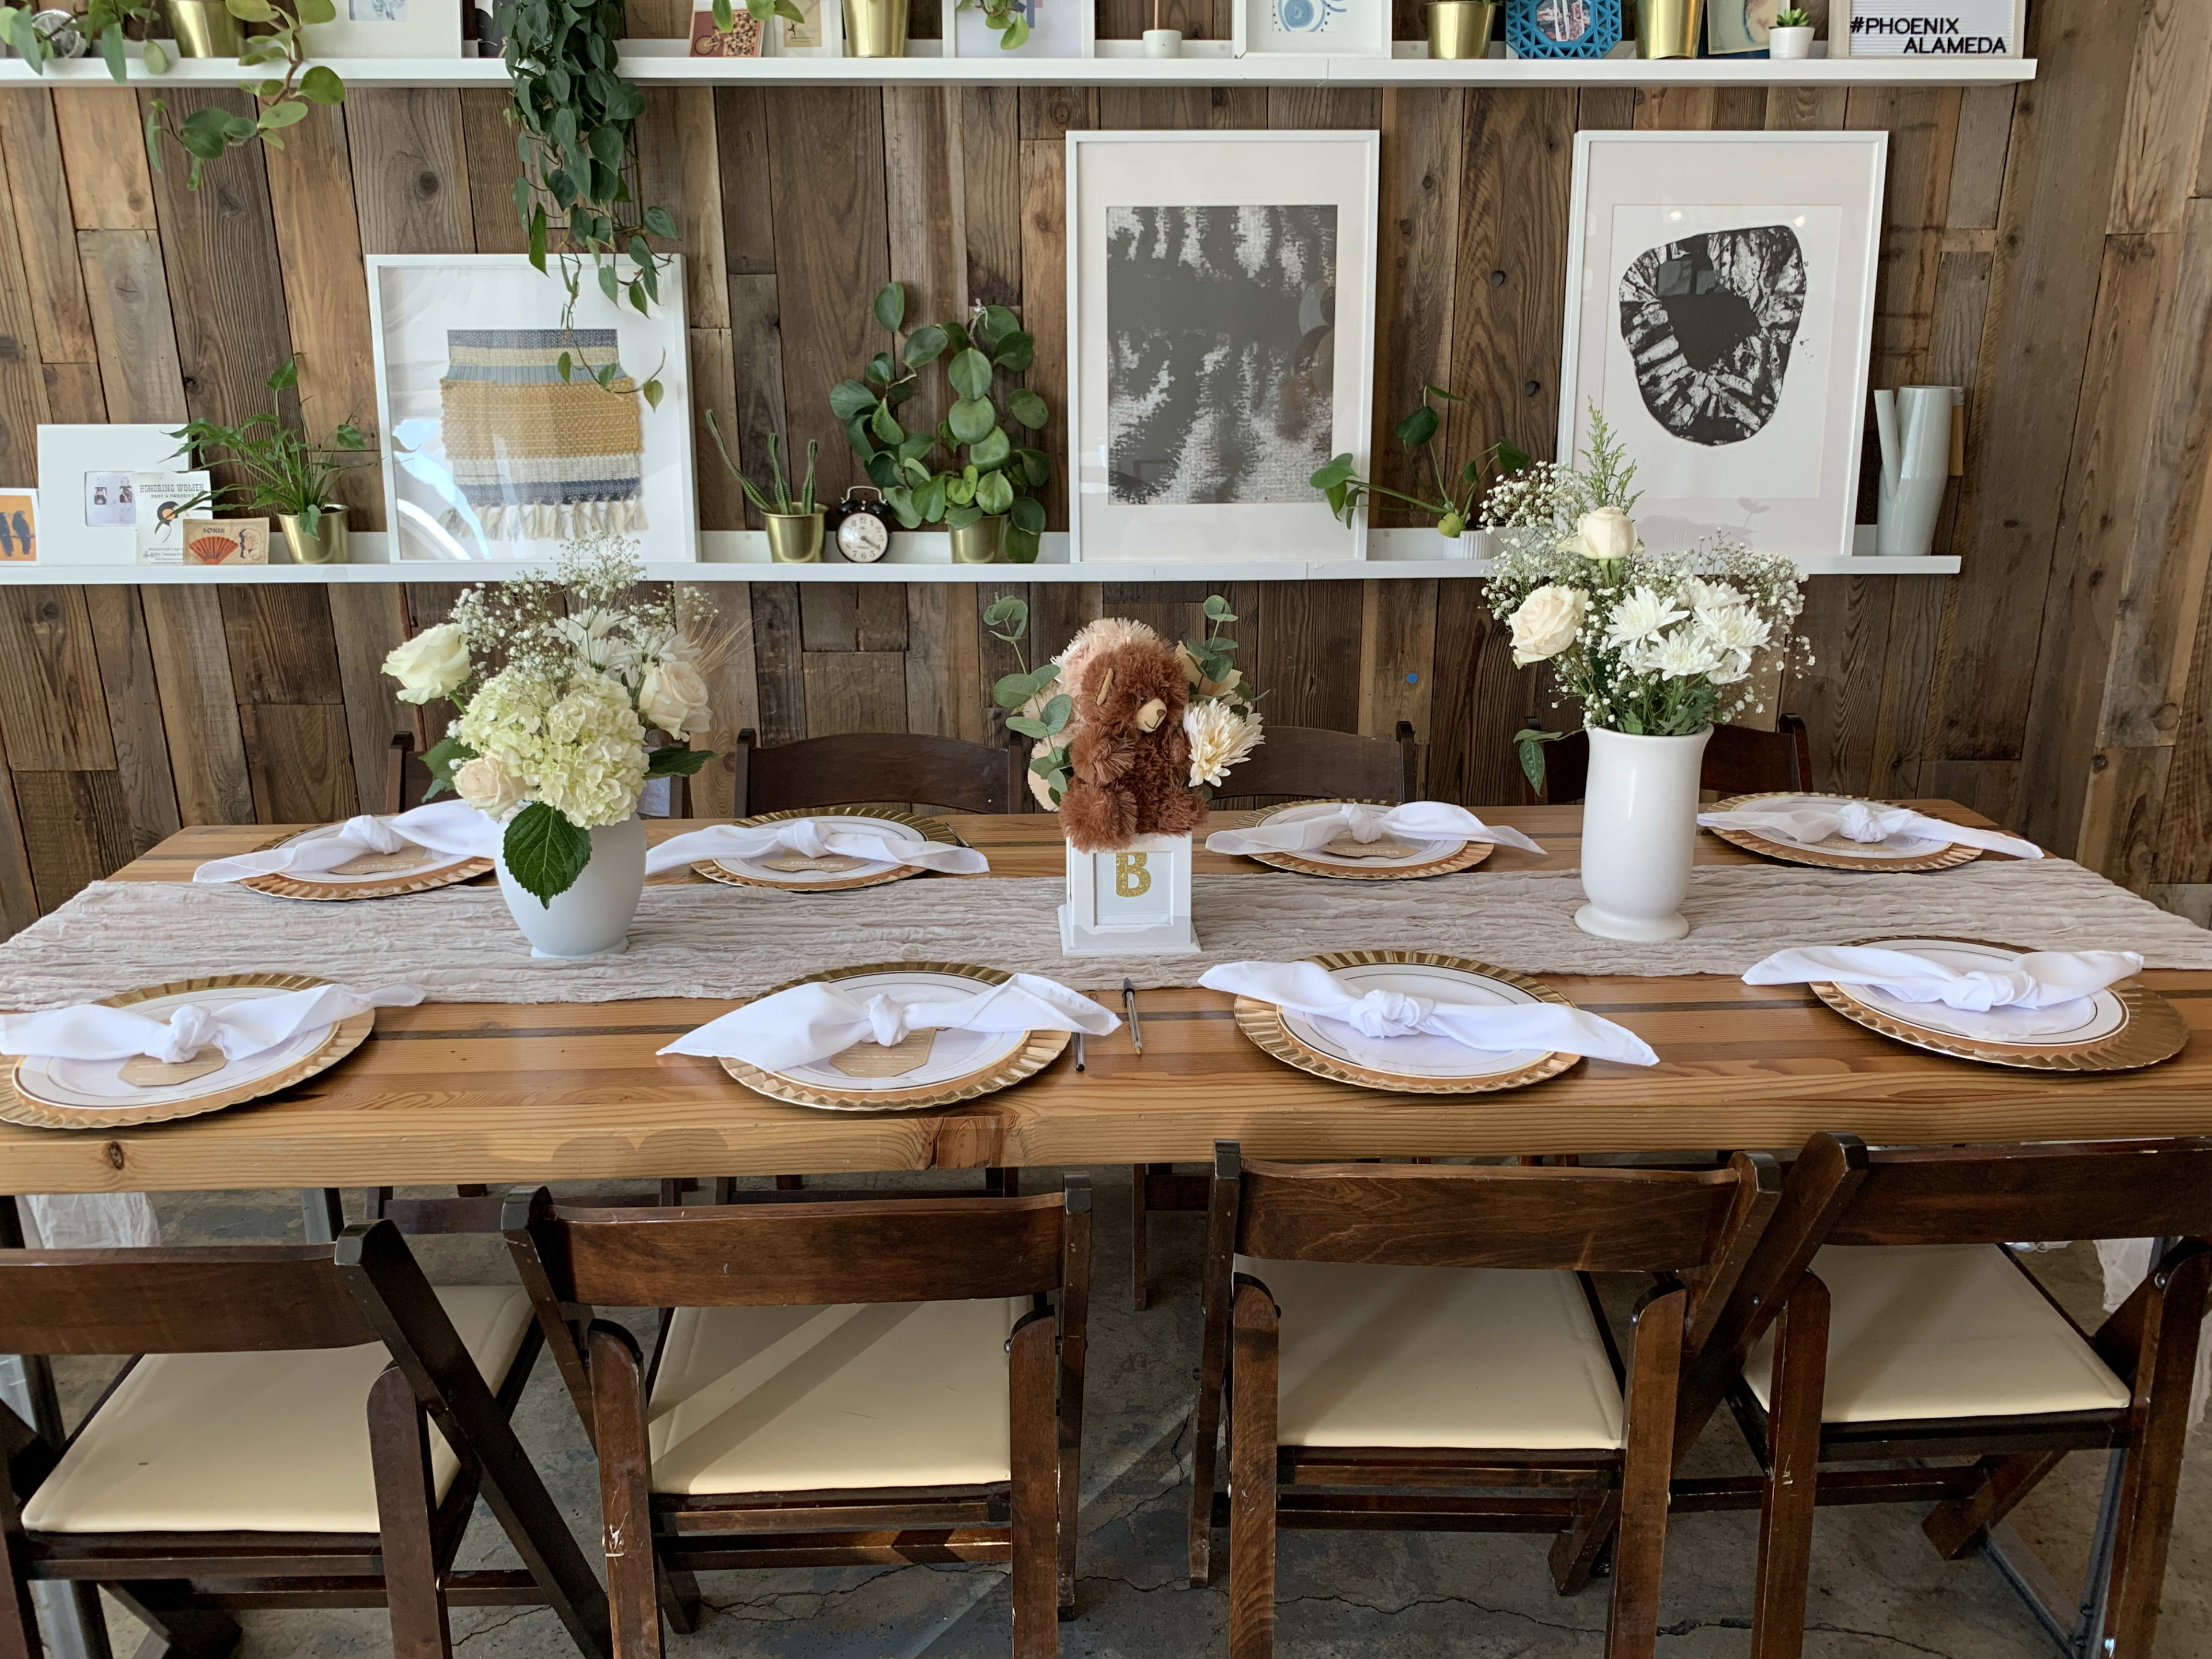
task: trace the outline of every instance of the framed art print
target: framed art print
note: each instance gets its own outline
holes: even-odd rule
[[[988,27],[981,5],[957,6],[955,0],[941,0],[942,31],[947,56],[975,59],[1036,58],[1095,58],[1095,0],[1012,0],[1012,12],[1028,23],[1031,33],[1023,45],[1008,52],[1000,46],[1001,33]]]
[[[334,0],[337,15],[331,22],[307,25],[304,36],[307,52],[313,58],[458,58],[463,54],[461,8],[452,0]]]
[[[1939,58],[1954,57],[2019,57],[2023,56],[2027,0],[1831,0],[1828,34],[1831,57],[1896,57]]]
[[[1622,40],[1622,0],[1507,0],[1504,35],[1511,56],[1527,58],[1604,58]]]
[[[587,269],[571,319],[563,320],[568,292],[556,274],[539,273],[522,253],[481,255],[371,255],[366,259],[392,560],[397,561],[551,560],[566,544],[605,535],[632,538],[653,561],[694,561],[697,544],[683,276],[680,258],[670,255],[649,316],[607,299]],[[635,389],[657,374],[665,393],[656,410]],[[615,372],[606,389],[597,376],[610,366]]]
[[[137,476],[141,472],[167,472],[185,461],[172,428],[153,424],[88,425],[42,425],[38,428],[39,507],[36,520],[40,562],[59,565],[130,565],[138,561]]]
[[[1369,459],[1375,316],[1379,132],[1245,131],[1155,132],[1076,131],[1067,134],[1070,558],[1087,562],[1221,559],[1340,560],[1364,557],[1366,520],[1340,524],[1308,479],[1333,457],[1348,452],[1363,472]]]
[[[34,563],[39,557],[37,501],[35,492],[27,488],[0,488],[0,563]]]
[[[1686,549],[1723,527],[1747,535],[1759,549],[1798,557],[1852,553],[1869,362],[1887,133],[1583,131],[1575,141],[1558,453],[1571,461],[1587,447],[1589,408],[1601,408],[1636,465],[1638,532],[1657,550]]]
[[[1390,57],[1392,51],[1392,9],[1390,0],[1234,0],[1232,52],[1235,57],[1279,54]]]
[[[1714,57],[1753,55],[1770,51],[1768,35],[1776,15],[1787,6],[1787,0],[1708,0],[1705,19],[1705,45],[1707,54]]]

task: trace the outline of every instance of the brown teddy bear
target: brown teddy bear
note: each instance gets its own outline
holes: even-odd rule
[[[1117,621],[1093,624],[1061,655],[1072,700],[1069,765],[1073,775],[1059,808],[1069,843],[1081,853],[1119,850],[1143,834],[1180,835],[1194,829],[1205,817],[1204,799],[1189,784],[1190,745],[1182,722],[1188,696],[1188,682],[1176,651],[1146,627]]]

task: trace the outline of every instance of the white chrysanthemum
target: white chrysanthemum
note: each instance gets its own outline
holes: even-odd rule
[[[1221,785],[1230,770],[1246,758],[1262,740],[1259,714],[1241,715],[1224,702],[1208,699],[1191,702],[1187,708],[1183,722],[1191,752],[1189,780],[1192,785]]]
[[[1720,651],[1753,653],[1768,644],[1772,631],[1768,623],[1747,605],[1738,603],[1717,605],[1700,605],[1694,612],[1698,630]]]
[[[1606,643],[1617,647],[1649,640],[1688,614],[1650,586],[1639,586],[1618,603],[1608,622]]]
[[[1694,611],[1746,604],[1746,597],[1741,590],[1725,583],[1711,581],[1701,576],[1692,574],[1683,577],[1679,588],[1679,599]]]
[[[1656,640],[1649,652],[1650,670],[1669,678],[1692,678],[1711,673],[1721,665],[1721,655],[1698,629],[1682,628]]]
[[[1741,683],[1748,677],[1752,657],[1748,652],[1731,651],[1722,653],[1723,659],[1711,672],[1710,677],[1715,685],[1727,685]]]
[[[536,798],[556,809],[579,828],[587,829],[621,822],[630,816],[645,779],[647,764],[643,726],[624,688],[603,674],[578,673],[566,693],[545,713],[544,741],[533,783]]]

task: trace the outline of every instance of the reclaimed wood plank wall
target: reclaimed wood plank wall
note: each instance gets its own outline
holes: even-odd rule
[[[833,490],[853,471],[825,394],[876,346],[867,298],[890,276],[909,284],[913,313],[949,316],[981,300],[1017,306],[1040,343],[1033,381],[1059,409],[1064,370],[1063,135],[1071,128],[1379,127],[1385,136],[1376,450],[1402,471],[1388,428],[1428,380],[1458,390],[1449,441],[1462,453],[1504,436],[1547,455],[1554,433],[1571,138],[1578,129],[1886,129],[1892,134],[1874,383],[1955,382],[1971,388],[1967,476],[1947,506],[1939,547],[1963,556],[1962,575],[1814,580],[1804,626],[1817,658],[1777,699],[1811,720],[1825,787],[1958,797],[2202,920],[2212,910],[2212,610],[2203,605],[2212,477],[2212,10],[2193,0],[2049,0],[2030,9],[2033,84],[1968,90],[666,89],[649,93],[639,168],[682,226],[695,398],[755,461],[767,430],[821,440]],[[287,351],[303,355],[300,395],[320,422],[374,412],[361,253],[520,251],[509,193],[517,167],[501,92],[363,88],[289,131],[284,152],[238,151],[195,193],[144,163],[137,97],[111,89],[0,93],[0,484],[33,482],[37,423],[244,416]],[[15,929],[183,823],[324,819],[377,805],[388,737],[413,720],[376,672],[384,651],[451,604],[451,584],[0,587],[0,921]],[[741,642],[715,685],[724,731],[753,725],[768,743],[865,728],[988,736],[989,684],[1012,664],[978,615],[998,592],[1026,594],[1045,650],[1104,611],[1188,632],[1206,587],[1021,582],[975,585],[711,585]],[[1467,580],[1237,585],[1237,634],[1274,720],[1384,733],[1409,719],[1425,742],[1429,792],[1475,804],[1516,798],[1507,734],[1542,702]],[[744,501],[702,441],[699,509],[706,528],[742,527]],[[1168,21],[1198,36],[1227,33],[1227,0],[1167,0]],[[684,0],[632,0],[635,33],[679,34]],[[1137,34],[1146,0],[1101,0],[1101,34]],[[382,526],[375,480],[349,481],[360,524]],[[181,112],[230,94],[171,92]],[[921,0],[915,33],[935,33],[934,0]]]

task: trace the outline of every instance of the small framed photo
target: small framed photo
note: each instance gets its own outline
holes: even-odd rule
[[[1297,54],[1389,58],[1392,52],[1392,7],[1389,0],[1233,0],[1232,52],[1237,57],[1276,54]]]
[[[147,565],[182,565],[186,562],[184,546],[184,522],[188,514],[208,507],[212,500],[210,475],[204,471],[142,471],[131,475],[136,507],[137,562]]]
[[[37,497],[30,489],[0,487],[0,563],[35,562],[39,556]]]
[[[1776,15],[1787,6],[1787,0],[1708,0],[1705,20],[1705,49],[1710,57],[1754,56],[1770,51],[1769,33]]]
[[[690,18],[690,56],[693,58],[757,58],[763,55],[765,25],[745,8],[741,0],[732,0],[731,27],[718,27],[711,4],[695,8]]]
[[[463,20],[457,0],[334,0],[337,15],[331,22],[306,25],[303,36],[308,54],[316,59],[342,58],[459,58],[463,54]]]
[[[1507,0],[1503,33],[1510,57],[1527,58],[1603,58],[1621,43],[1623,33],[1622,0]]]
[[[181,521],[180,534],[184,563],[193,566],[263,565],[268,564],[268,519],[217,519],[187,516]]]
[[[1830,57],[1924,58],[1940,61],[1961,57],[2020,58],[2024,52],[2027,0],[1831,0],[1828,31]]]
[[[181,462],[179,441],[169,428],[148,424],[43,425],[38,428],[40,559],[51,565],[130,565],[138,557],[137,474],[173,472]]]
[[[942,30],[947,56],[986,60],[995,58],[1091,58],[1096,56],[1096,0],[1012,0],[1010,15],[1019,17],[1030,28],[1029,37],[1021,46],[1009,50],[1002,46],[1003,33],[989,27],[981,4],[957,5],[957,0],[942,0]]]

